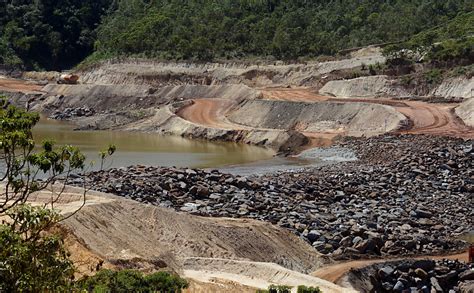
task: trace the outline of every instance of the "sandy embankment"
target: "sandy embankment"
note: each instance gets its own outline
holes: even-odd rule
[[[320,255],[309,245],[288,231],[264,222],[244,219],[206,218],[175,212],[171,210],[147,205],[98,192],[88,191],[86,205],[74,215],[61,223],[61,230],[65,232],[67,245],[70,249],[72,259],[79,269],[78,276],[93,274],[99,267],[114,268],[134,268],[150,271],[159,269],[172,270],[191,280],[191,288],[202,290],[231,290],[228,292],[249,292],[259,288],[266,288],[269,284],[302,285],[319,286],[326,292],[349,292],[344,289],[329,282],[305,274],[324,264]],[[66,214],[76,211],[82,204],[82,189],[68,187],[54,207]],[[31,196],[30,203],[41,204],[51,199],[51,193],[47,190]]]

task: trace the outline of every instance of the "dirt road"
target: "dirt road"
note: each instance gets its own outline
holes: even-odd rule
[[[278,131],[277,129],[259,128],[254,128],[229,121],[226,116],[234,105],[235,107],[235,102],[228,99],[196,99],[191,102],[193,103],[179,109],[176,114],[180,117],[195,124],[213,128],[236,130],[249,130],[272,131]],[[310,139],[310,143],[307,145],[301,148],[301,150],[309,148],[330,146],[335,138],[344,133],[341,131],[313,132],[303,131],[299,131]],[[305,98],[305,92],[302,92],[302,98]],[[297,125],[295,130],[299,130]],[[310,95],[306,96],[310,99]]]
[[[474,138],[474,129],[467,126],[455,115],[453,110],[458,104],[440,104],[428,103],[420,101],[403,101],[388,99],[360,99],[332,98],[334,97],[323,96],[313,92],[309,89],[301,88],[295,89],[285,88],[262,89],[262,99],[312,103],[326,101],[341,103],[356,103],[360,102],[380,104],[392,106],[399,112],[406,116],[410,121],[410,128],[398,131],[397,133],[426,134],[459,137],[469,139]],[[226,117],[231,108],[236,104],[230,99],[194,99],[193,103],[180,109],[176,114],[186,120],[196,124],[208,127],[233,130],[249,130],[253,128],[247,126],[231,122]],[[307,147],[328,146],[339,135],[345,135],[341,132],[303,132],[302,133],[309,138],[311,142]]]
[[[374,98],[366,99],[353,99],[326,97],[313,92],[309,89],[288,89],[267,89],[262,91],[264,99],[281,100],[303,102],[313,102],[330,101],[343,103],[360,102],[383,104],[392,106],[398,111],[406,116],[411,122],[411,128],[407,130],[398,131],[399,133],[422,134],[449,136],[458,137],[468,139],[474,138],[474,129],[467,126],[454,114],[454,108],[459,104],[450,104],[430,103],[419,101],[402,101],[387,99],[378,99]]]
[[[36,93],[41,92],[42,86],[35,84],[30,83],[26,81],[17,79],[13,79],[0,76],[0,91],[13,92],[32,93]]]
[[[470,139],[474,138],[474,129],[467,126],[454,114],[454,108],[459,104],[436,104],[417,101],[406,101],[407,107],[394,107],[400,112],[406,116],[412,121],[413,125],[411,129],[404,131],[400,131],[400,133],[421,134],[430,134],[437,135],[458,137]]]
[[[180,109],[176,114],[184,119],[199,125],[223,129],[230,129],[237,130],[248,129],[247,127],[233,123],[227,120],[225,115],[234,104],[233,100],[225,99],[194,99],[191,104]]]
[[[234,260],[214,258],[188,258],[185,262],[184,276],[204,283],[214,282],[225,279],[228,283],[232,282],[252,288],[265,289],[272,284],[284,284],[293,287],[292,292],[296,292],[296,287],[300,285],[319,287],[323,292],[331,293],[344,292],[357,292],[350,289],[344,289],[332,283],[313,276],[307,275],[286,269],[277,264],[269,263]]]
[[[359,260],[339,263],[332,265],[325,266],[312,273],[313,276],[332,282],[337,284],[341,279],[345,275],[352,269],[356,269],[365,267],[373,264],[378,263],[397,260],[398,259],[375,259],[371,260]],[[468,257],[467,252],[465,253],[446,256],[432,256],[418,257],[415,259],[434,259],[432,260],[447,259],[458,260],[466,262],[468,261]]]

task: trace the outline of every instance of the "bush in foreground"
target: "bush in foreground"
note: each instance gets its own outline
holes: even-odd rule
[[[292,287],[283,285],[270,285],[267,290],[258,290],[257,293],[290,293]],[[302,285],[301,285],[297,287],[297,293],[321,293],[321,290],[317,287],[309,287]]]
[[[78,282],[79,289],[87,290],[89,292],[95,292],[99,293],[112,292],[116,293],[127,292],[181,292],[181,290],[188,287],[187,281],[175,275],[165,272],[159,272],[149,275],[145,275],[139,271],[131,270],[114,271],[110,270],[102,270],[94,276],[86,278]]]
[[[297,291],[297,293],[321,293],[321,289],[320,291],[319,287],[309,287],[305,286],[301,285],[303,286],[298,286]]]

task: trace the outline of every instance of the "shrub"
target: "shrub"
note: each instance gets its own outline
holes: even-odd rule
[[[373,65],[369,65],[369,73],[372,75],[376,75],[377,73],[374,66]]]
[[[187,281],[175,275],[165,272],[159,272],[149,275],[145,275],[139,271],[133,270],[111,271],[113,270],[102,270],[94,276],[80,280],[77,284],[78,289],[86,290],[89,292],[112,292],[116,293],[127,292],[181,292],[181,290],[188,287]]]
[[[267,290],[257,290],[257,293],[290,293],[292,287],[283,285],[270,285]]]
[[[309,287],[302,285],[297,287],[297,293],[321,293],[321,289],[320,291],[319,287]]]
[[[12,219],[12,223],[0,225],[0,292],[47,292],[68,291],[73,278],[74,268],[63,245],[62,239],[56,235],[42,235],[42,231],[49,227],[59,219],[59,214],[51,210],[25,205],[18,205],[8,211],[8,216]]]
[[[438,69],[434,69],[424,73],[424,77],[426,82],[430,84],[437,84],[441,82],[442,78],[442,71]]]

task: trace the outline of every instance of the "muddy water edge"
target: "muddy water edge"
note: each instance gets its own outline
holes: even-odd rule
[[[111,144],[116,145],[117,151],[112,158],[107,161],[106,167],[120,167],[134,165],[170,166],[198,168],[215,168],[232,165],[240,165],[270,159],[276,154],[270,150],[250,145],[192,140],[174,136],[164,136],[160,134],[116,131],[74,131],[74,125],[66,122],[47,119],[42,117],[40,121],[33,130],[34,138],[37,144],[46,139],[52,139],[59,145],[69,144],[79,147],[89,161],[99,161],[98,152]],[[98,168],[98,163],[94,168]]]

